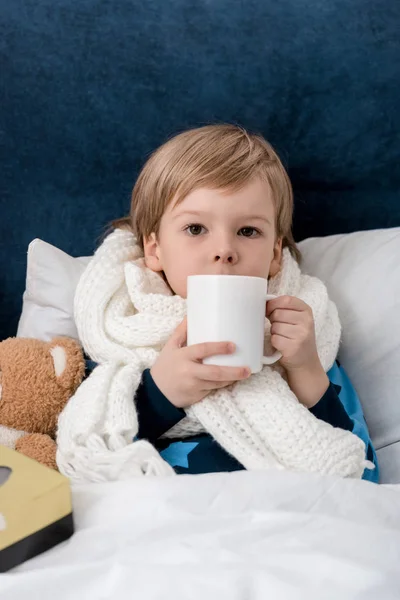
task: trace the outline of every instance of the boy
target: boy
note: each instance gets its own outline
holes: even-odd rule
[[[275,277],[280,272],[283,248],[287,248],[298,261],[300,257],[291,233],[293,206],[292,188],[287,174],[274,150],[262,137],[249,134],[241,128],[233,125],[216,125],[185,132],[168,141],[150,157],[139,176],[132,195],[131,216],[116,222],[114,227],[128,227],[133,231],[144,252],[146,266],[162,276],[174,294],[186,299],[186,277],[195,274],[226,274],[255,276],[267,278]],[[213,390],[219,389],[251,376],[245,364],[242,368],[203,365],[202,360],[208,355],[233,352],[230,342],[185,347],[187,322],[183,321],[163,348],[151,369],[145,369],[135,400],[139,421],[138,439],[147,439],[158,449],[164,459],[179,473],[198,473],[243,469],[242,465],[213,440],[207,433],[176,439],[161,437],[186,416],[184,409],[202,400]],[[364,477],[378,482],[376,457],[358,399],[347,377],[338,363],[326,374],[318,357],[312,309],[304,301],[292,296],[282,296],[267,303],[266,314],[271,323],[271,344],[283,354],[280,362],[286,381],[298,400],[318,418],[340,428],[352,431],[366,443],[366,459],[375,462],[375,470],[365,470]]]

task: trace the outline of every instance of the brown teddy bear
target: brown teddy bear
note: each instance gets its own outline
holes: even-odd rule
[[[23,338],[9,338],[0,343],[0,444],[16,450],[51,468],[57,469],[55,437],[58,417],[68,400],[73,395],[83,379],[85,368],[85,362],[81,348],[77,342],[69,338],[60,337],[48,342]]]

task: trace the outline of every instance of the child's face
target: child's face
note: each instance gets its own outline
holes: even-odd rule
[[[173,292],[186,299],[187,279],[188,275],[209,274],[225,274],[263,277],[274,276],[280,269],[282,241],[275,238],[275,212],[269,184],[257,178],[238,191],[228,192],[204,188],[194,190],[178,205],[171,204],[162,217],[158,237],[153,234],[143,242],[147,266],[154,271],[163,272]]]

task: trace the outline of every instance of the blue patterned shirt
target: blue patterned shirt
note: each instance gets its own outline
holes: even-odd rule
[[[153,380],[149,370],[145,370],[135,400],[139,421],[139,431],[136,439],[147,439],[157,448],[161,455],[174,469],[179,474],[187,473],[196,474],[214,472],[244,470],[243,465],[227,452],[207,433],[180,439],[160,438],[163,434],[185,417],[185,411],[175,407],[162,393]],[[364,470],[363,478],[376,483],[380,480],[376,454],[371,441],[359,398],[344,370],[337,361],[328,373],[330,384],[328,389],[321,399],[310,411],[318,418],[334,426],[351,431],[364,441],[366,448],[366,458],[375,464],[375,470]]]

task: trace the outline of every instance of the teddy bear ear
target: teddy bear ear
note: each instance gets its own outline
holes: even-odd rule
[[[58,337],[49,342],[48,350],[51,356],[54,367],[54,372],[57,378],[58,384],[62,387],[69,390],[72,395],[80,384],[83,378],[85,369],[85,362],[81,346],[77,341],[66,337]]]
[[[66,368],[67,364],[67,354],[65,348],[58,345],[56,345],[50,348],[50,354],[51,354],[54,366],[54,370],[56,375],[56,377],[60,377],[64,372]]]

